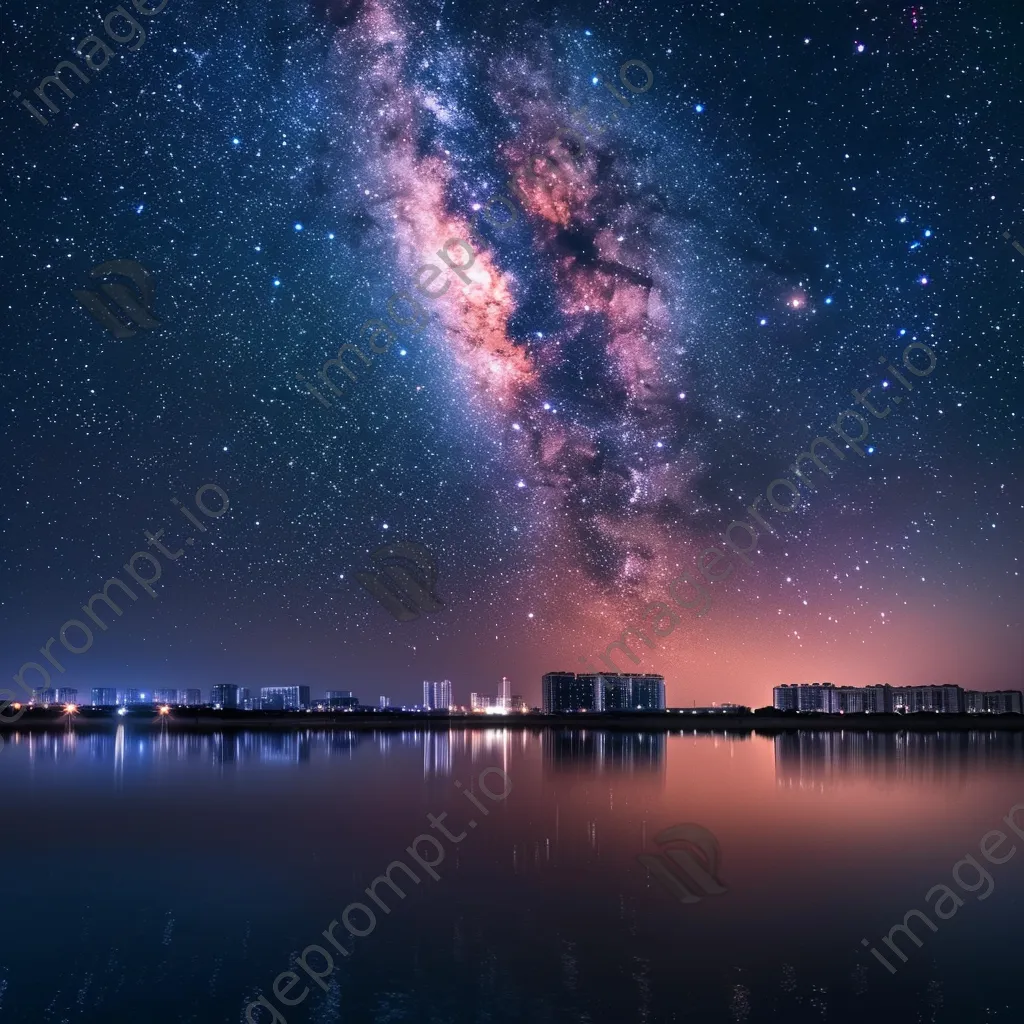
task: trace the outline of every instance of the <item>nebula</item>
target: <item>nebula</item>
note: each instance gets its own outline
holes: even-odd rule
[[[602,126],[574,111],[555,86],[555,61],[544,45],[535,46],[529,61],[518,55],[495,61],[488,78],[490,98],[504,117],[504,132],[487,156],[509,186],[487,227],[458,196],[468,191],[462,155],[431,140],[431,124],[450,103],[432,96],[411,71],[410,44],[395,12],[377,0],[368,0],[357,8],[348,5],[336,42],[338,61],[359,67],[359,90],[345,89],[343,105],[358,152],[357,187],[338,185],[357,212],[390,227],[397,279],[413,282],[426,261],[440,254],[464,281],[436,301],[437,323],[430,328],[428,343],[440,346],[460,369],[467,404],[509,452],[508,474],[532,494],[534,508],[571,563],[609,594],[637,594],[666,579],[679,562],[692,482],[700,462],[687,450],[680,396],[686,386],[673,352],[672,283],[656,258],[661,217],[654,202],[631,188],[629,161],[614,140],[618,113]],[[543,332],[513,328],[517,315],[541,302],[548,306]]]

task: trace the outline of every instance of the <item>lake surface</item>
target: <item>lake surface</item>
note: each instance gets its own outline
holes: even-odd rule
[[[756,736],[501,730],[178,734],[156,738],[120,729],[106,734],[8,732],[0,757],[4,799],[0,865],[5,884],[0,950],[0,1022],[102,1022],[106,1024],[239,1022],[261,994],[284,1021],[476,1024],[592,1022],[1019,1021],[1024,1007],[1018,976],[1024,933],[1024,842],[1001,821],[1024,797],[1024,742],[1019,735],[980,732],[897,735],[820,733]],[[688,904],[636,859],[667,850],[654,837],[672,825],[695,825],[718,841],[719,861],[689,846]],[[310,994],[294,1007],[273,996],[274,981],[314,942],[333,952],[335,967],[320,989],[304,972],[285,997]],[[334,928],[346,957],[321,934],[355,901],[377,911],[374,929],[359,938]],[[938,930],[912,924],[923,945],[898,937],[904,964],[881,941],[912,907],[929,914]],[[416,871],[418,885],[393,870],[406,898],[378,885],[384,911],[363,891],[397,858]],[[996,828],[1022,848],[1000,866],[982,858],[979,843]],[[970,893],[953,881],[953,866],[970,853],[993,878]],[[924,893],[946,884],[964,901],[948,921],[934,915]],[[444,859],[424,840],[416,849],[435,864],[436,881],[406,851],[420,833],[437,837]],[[864,937],[899,969],[893,975],[860,944]],[[426,819],[446,813],[451,842]],[[355,931],[367,930],[368,918],[357,908],[348,917]],[[307,959],[314,972],[328,969],[315,950]],[[965,887],[979,875],[962,866]],[[276,1019],[254,1008],[253,1022]]]

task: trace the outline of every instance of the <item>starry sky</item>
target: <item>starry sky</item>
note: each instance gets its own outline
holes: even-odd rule
[[[584,669],[702,556],[809,444],[850,407],[870,421],[870,438],[790,513],[769,510],[749,561],[709,588],[710,608],[676,609],[672,632],[619,668],[665,673],[669,704],[770,703],[770,686],[790,681],[1021,686],[1020,304],[1024,230],[1020,8],[1002,3],[564,4],[301,0],[210,3],[172,0],[156,13],[102,25],[114,8],[10,1],[0,16],[7,101],[0,112],[4,358],[0,412],[4,437],[0,651],[11,677],[103,585],[158,528],[176,559],[162,559],[161,579],[79,655],[54,646],[53,684],[76,687],[302,683],[415,702],[423,679],[451,678],[457,702],[510,676],[514,691],[537,703],[543,671]],[[445,294],[401,307],[393,341],[325,404],[304,383],[387,306],[449,238],[472,238],[468,283],[444,267]],[[424,545],[436,560],[442,611],[396,622],[355,579],[379,546],[400,541]],[[72,295],[95,285],[89,268],[113,259],[134,259],[153,275],[155,328],[115,338]],[[92,32],[114,53],[89,75],[41,122],[20,103],[36,86]],[[207,520],[192,498],[208,482],[229,493],[230,510]],[[915,341],[935,352],[928,377],[909,376],[901,355]],[[871,402],[904,397],[875,419],[850,394],[871,386]],[[488,225],[476,214],[494,195],[506,196]]]

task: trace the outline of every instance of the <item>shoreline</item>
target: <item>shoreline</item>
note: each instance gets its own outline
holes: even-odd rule
[[[660,732],[689,732],[776,733],[803,731],[854,732],[905,732],[1024,731],[1024,714],[817,714],[746,713],[742,714],[639,713],[515,714],[499,716],[472,714],[437,714],[406,712],[238,712],[203,709],[180,709],[164,717],[141,708],[121,717],[111,711],[84,708],[69,722],[67,716],[58,710],[40,709],[27,712],[15,723],[0,729],[0,736],[10,736],[23,731],[102,731],[123,726],[134,732],[231,732],[255,730],[292,731],[322,729],[355,731],[485,729],[513,729],[539,732],[554,729]]]

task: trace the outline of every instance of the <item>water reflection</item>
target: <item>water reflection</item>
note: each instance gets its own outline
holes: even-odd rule
[[[225,768],[247,763],[294,765],[309,762],[312,757],[352,760],[358,747],[371,747],[384,758],[411,750],[421,753],[423,778],[451,778],[456,758],[465,755],[475,762],[500,763],[538,743],[545,775],[592,774],[651,777],[663,774],[670,733],[595,729],[557,729],[538,731],[505,728],[432,730],[380,730],[307,729],[292,731],[251,730],[136,733],[119,724],[115,731],[62,729],[58,731],[10,731],[6,742],[15,757],[20,751],[30,764],[83,760],[113,765],[116,774],[145,763],[204,762]],[[963,784],[972,776],[992,770],[1024,766],[1024,733],[975,730],[956,732],[894,732],[793,731],[773,736],[776,782],[783,787],[820,787],[850,781],[896,784],[909,781]],[[750,737],[734,735],[728,742],[739,742]]]
[[[667,735],[663,732],[611,732],[589,729],[576,730],[561,729],[546,731],[540,735],[545,773],[561,774],[570,773],[660,774],[664,772]]]
[[[998,1004],[1015,1020],[1024,1010],[1014,985],[1024,878],[1004,871],[993,897],[952,923],[894,978],[859,951],[858,939],[882,934],[927,892],[1019,798],[1024,736],[1008,733],[720,732],[513,728],[505,723],[470,729],[137,730],[129,724],[85,729],[12,732],[0,756],[10,825],[0,837],[0,874],[10,878],[0,948],[0,1019],[15,1024],[67,1020],[82,1024],[139,1019],[151,1024],[243,1022],[243,1008],[377,876],[440,811],[459,842],[449,849],[436,882],[416,884],[344,966],[328,992],[315,991],[288,1024],[428,1020],[451,1024],[511,1024],[515,1021],[784,1024],[926,1021],[930,1024],[966,1024]],[[684,905],[651,876],[638,855],[662,853],[658,835],[682,823],[699,824],[720,843],[722,893]],[[512,795],[484,819],[460,793],[493,764],[512,780]],[[33,877],[62,879],[71,872],[75,886],[31,885]]]
[[[876,784],[893,785],[906,782],[939,783],[961,787],[971,778],[997,768],[1020,767],[1024,762],[1024,733],[975,730],[968,732],[853,732],[805,731],[781,734],[774,737],[776,780],[783,787],[814,788],[868,780]]]

